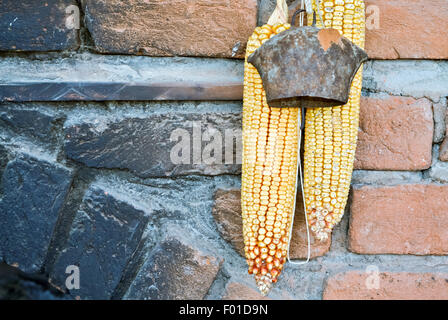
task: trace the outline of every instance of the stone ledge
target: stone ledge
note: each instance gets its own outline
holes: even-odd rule
[[[101,56],[90,54],[82,54],[67,58],[63,58],[46,61],[32,61],[21,58],[5,58],[0,63],[0,101],[80,101],[131,100],[135,101],[148,100],[242,100],[242,90],[243,64],[239,61],[220,59],[184,58],[165,58],[114,56]]]
[[[12,57],[5,58],[0,61],[0,101],[84,101],[127,100],[131,101],[158,100],[242,100],[243,88],[243,62],[238,60],[183,57],[156,57],[84,54],[78,54],[68,58],[60,58],[46,61]],[[391,95],[419,98],[425,97],[437,103],[448,94],[448,61],[439,61],[427,60],[423,61],[409,60],[387,61],[373,60],[365,63],[363,89],[365,94],[386,92]]]

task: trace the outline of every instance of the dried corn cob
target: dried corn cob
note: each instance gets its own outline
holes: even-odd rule
[[[298,124],[300,120],[300,110],[296,108],[270,108],[267,103],[261,77],[254,66],[247,62],[247,57],[271,37],[289,28],[287,21],[287,9],[285,1],[281,0],[275,12],[267,24],[256,28],[247,45],[244,79],[243,120],[242,205],[243,231],[245,246],[245,253],[249,267],[249,274],[254,274],[258,286],[263,295],[268,292],[272,284],[276,282],[286,260],[289,241],[289,234],[293,211],[298,151]]]
[[[334,226],[340,221],[343,215],[347,200],[352,172],[356,146],[359,121],[360,98],[362,83],[362,66],[358,71],[352,83],[349,101],[346,105],[330,108],[313,108],[307,109],[306,116],[304,154],[304,184],[305,200],[310,228],[320,240],[326,239]],[[316,0],[312,0],[313,9],[321,14],[325,27],[337,29],[347,38],[360,47],[364,48],[365,22],[365,11],[364,2],[360,0],[339,0],[319,1],[319,11],[317,11]],[[317,26],[322,27],[321,19],[317,19]],[[308,17],[308,25],[312,25],[312,17]]]

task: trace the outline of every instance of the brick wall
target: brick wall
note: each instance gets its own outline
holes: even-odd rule
[[[256,25],[265,22],[273,6],[274,0],[216,0],[186,1],[50,0],[43,2],[5,0],[0,2],[0,260],[30,273],[45,273],[57,287],[66,288],[67,266],[79,266],[80,288],[70,290],[69,297],[84,299],[260,299],[242,256],[239,143],[225,144],[241,134],[242,62],[245,41]],[[368,29],[366,49],[371,59],[365,66],[359,137],[350,202],[342,223],[335,228],[331,239],[323,243],[312,238],[312,262],[300,267],[288,265],[268,299],[405,299],[448,298],[448,141],[447,131],[448,61],[448,1],[400,0],[388,1],[366,0],[368,16],[379,13],[379,29]],[[290,253],[294,260],[306,257],[305,227],[299,200]],[[188,138],[189,157],[173,162],[173,153],[181,138]],[[210,140],[226,145],[218,163],[210,162]],[[299,1],[289,1],[292,11]]]

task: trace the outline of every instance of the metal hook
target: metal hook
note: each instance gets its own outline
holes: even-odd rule
[[[293,14],[291,24],[293,26],[295,26],[295,22],[296,16],[299,14],[304,13],[307,11],[304,9],[299,9]],[[316,11],[313,11],[313,21],[312,26],[315,27],[317,22],[317,20]]]
[[[293,14],[291,24],[293,26],[295,26],[295,20],[297,15],[303,12],[307,12],[306,11],[305,9],[300,9],[298,10]]]

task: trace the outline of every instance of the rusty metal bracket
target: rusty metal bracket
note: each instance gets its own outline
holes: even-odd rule
[[[359,47],[346,38],[340,35],[339,31],[330,28],[322,29],[311,26],[309,27],[293,27],[271,38],[248,57],[248,62],[254,65],[260,74],[262,79],[268,104],[272,107],[330,107],[347,104],[352,81],[361,64],[368,59],[367,54]],[[299,9],[297,14],[302,13]]]

